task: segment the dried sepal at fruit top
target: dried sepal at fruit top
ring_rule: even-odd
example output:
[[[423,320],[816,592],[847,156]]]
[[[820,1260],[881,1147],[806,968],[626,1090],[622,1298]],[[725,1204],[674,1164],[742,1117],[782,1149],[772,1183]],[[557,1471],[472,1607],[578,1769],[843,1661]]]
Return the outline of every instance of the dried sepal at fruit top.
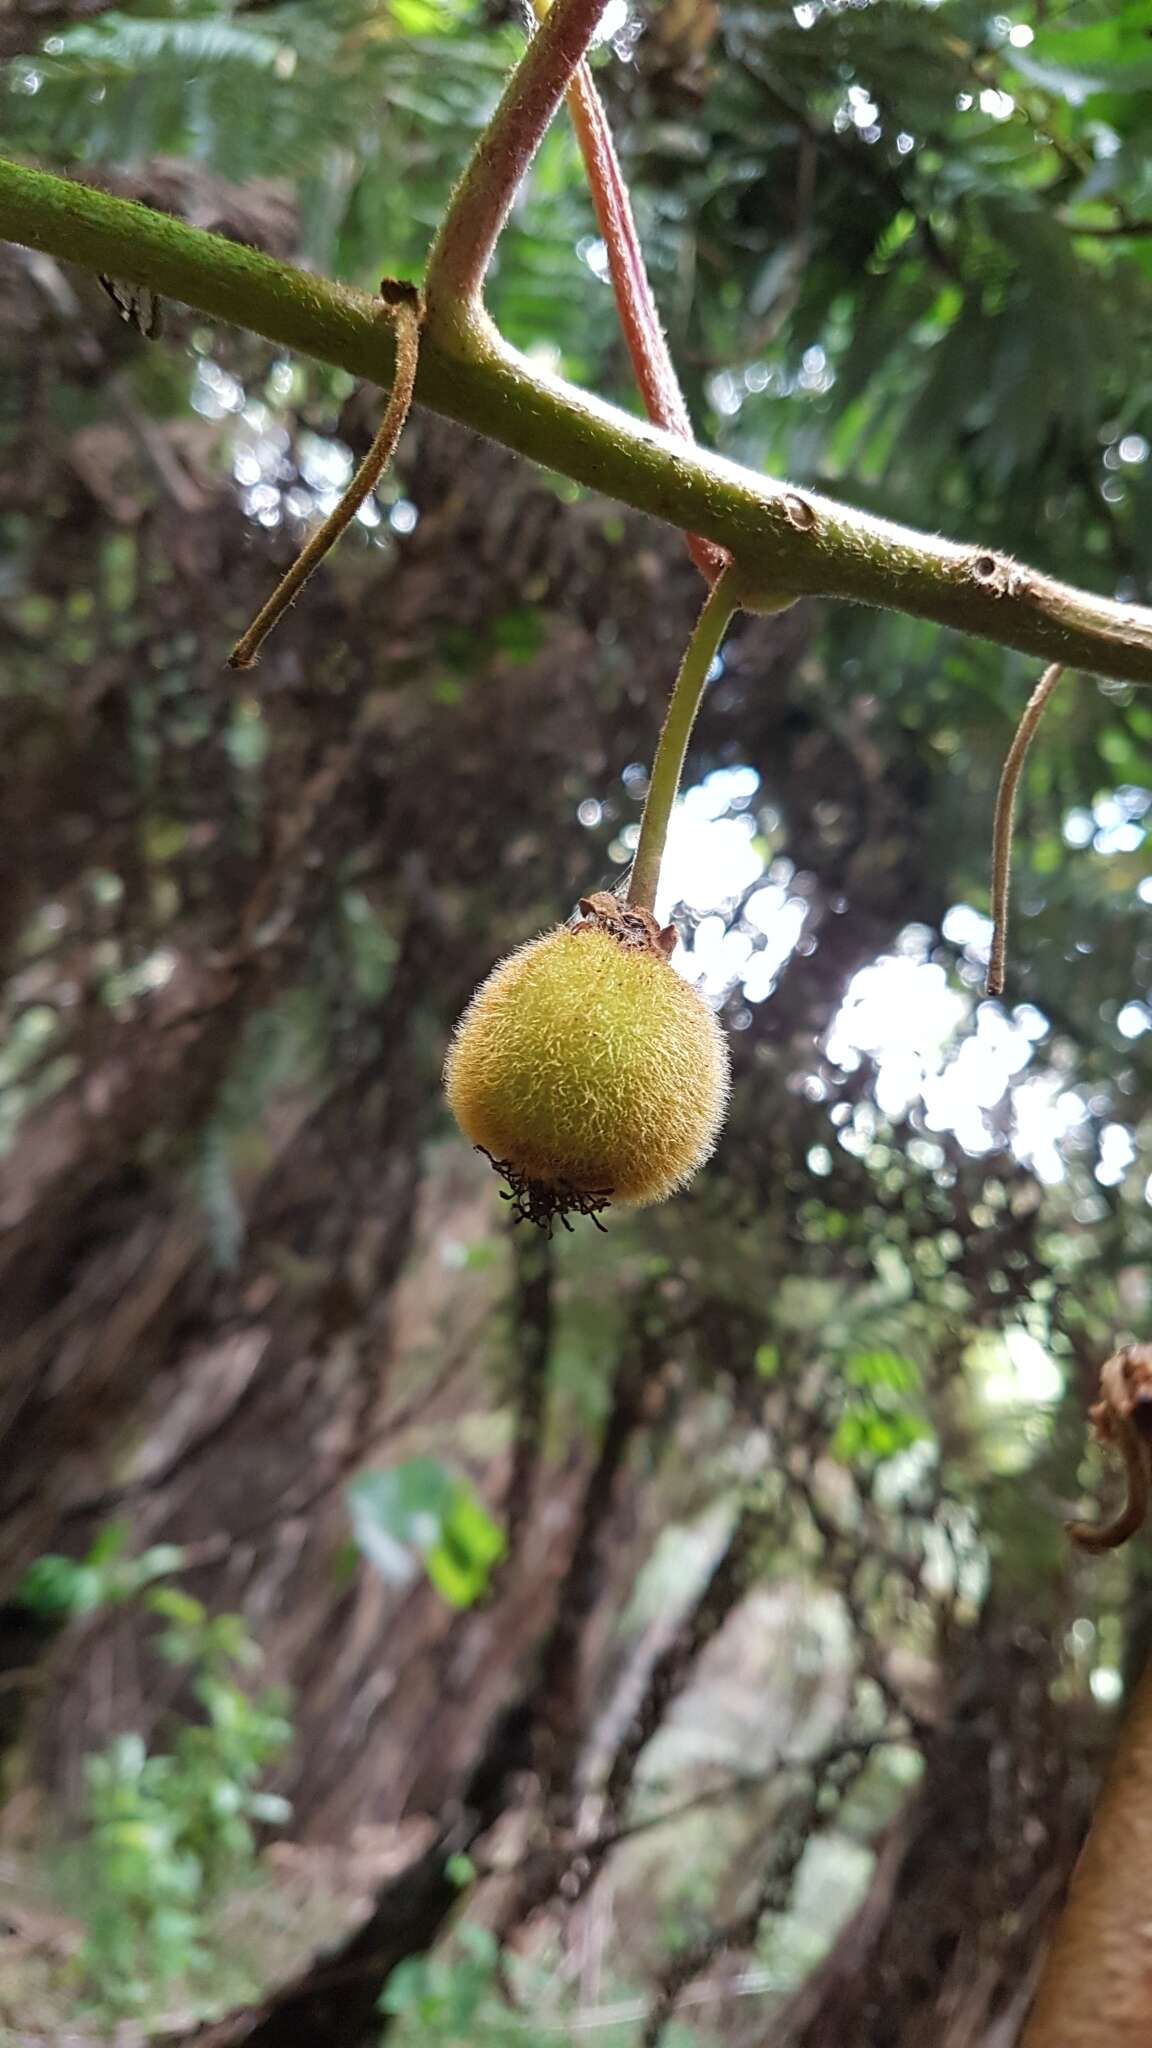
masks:
[[[604,893],[583,900],[579,922],[553,929],[500,961],[479,989],[460,1021],[445,1066],[445,1092],[461,1130],[505,1178],[516,1217],[546,1227],[573,1214],[596,1215],[611,1203],[637,1207],[657,1203],[688,1182],[713,1149],[727,1100],[729,1068],[726,1040],[713,1011],[668,963],[676,932],[659,926],[648,911]]]

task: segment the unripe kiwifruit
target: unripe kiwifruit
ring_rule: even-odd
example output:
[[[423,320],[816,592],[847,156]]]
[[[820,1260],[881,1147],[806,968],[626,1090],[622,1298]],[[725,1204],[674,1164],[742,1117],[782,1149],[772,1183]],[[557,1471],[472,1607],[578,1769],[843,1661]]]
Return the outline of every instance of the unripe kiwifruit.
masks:
[[[459,1126],[508,1182],[519,1215],[544,1224],[571,1211],[592,1214],[612,1201],[638,1207],[658,1202],[686,1183],[713,1150],[728,1095],[727,1042],[714,1014],[695,989],[672,970],[667,955],[676,933],[659,930],[652,916],[602,893],[581,903],[584,923],[555,928],[504,958],[479,988],[459,1023],[445,1066],[445,1090]]]

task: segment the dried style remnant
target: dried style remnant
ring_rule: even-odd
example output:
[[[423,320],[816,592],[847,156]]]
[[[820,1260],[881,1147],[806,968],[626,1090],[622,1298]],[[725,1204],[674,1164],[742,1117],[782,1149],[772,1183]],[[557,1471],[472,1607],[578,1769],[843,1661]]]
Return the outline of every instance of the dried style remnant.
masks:
[[[604,1231],[599,1215],[611,1204],[612,1190],[579,1190],[563,1180],[551,1187],[521,1174],[512,1161],[496,1159],[484,1146],[476,1146],[506,1185],[501,1191],[501,1198],[510,1203],[513,1223],[531,1222],[551,1236],[553,1224],[558,1217],[568,1231],[572,1229],[570,1215],[588,1216],[597,1228]]]

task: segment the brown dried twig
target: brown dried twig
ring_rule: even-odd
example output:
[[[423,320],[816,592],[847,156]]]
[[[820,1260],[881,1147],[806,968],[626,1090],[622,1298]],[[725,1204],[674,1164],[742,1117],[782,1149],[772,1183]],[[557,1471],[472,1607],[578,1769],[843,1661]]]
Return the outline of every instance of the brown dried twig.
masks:
[[[395,366],[392,384],[381,423],[371,445],[336,506],[308,540],[289,569],[229,656],[228,666],[236,671],[253,667],[263,643],[387,471],[410,411],[417,369],[422,314],[420,296],[414,286],[387,279],[381,285],[381,297],[395,333]]]
[[[1019,782],[1027,753],[1049,699],[1064,672],[1063,665],[1053,664],[1047,669],[1030,697],[1019,722],[1005,761],[997,794],[993,831],[992,856],[992,912],[994,929],[986,983],[986,994],[998,997],[1003,991],[1005,979],[1008,917],[1015,804]]]
[[[1099,1525],[1078,1521],[1068,1524],[1067,1535],[1083,1550],[1098,1554],[1120,1547],[1145,1525],[1152,1500],[1152,1345],[1136,1344],[1122,1347],[1103,1366],[1100,1378],[1100,1400],[1089,1410],[1096,1441],[1119,1448],[1125,1463],[1128,1490],[1122,1508],[1112,1520]]]

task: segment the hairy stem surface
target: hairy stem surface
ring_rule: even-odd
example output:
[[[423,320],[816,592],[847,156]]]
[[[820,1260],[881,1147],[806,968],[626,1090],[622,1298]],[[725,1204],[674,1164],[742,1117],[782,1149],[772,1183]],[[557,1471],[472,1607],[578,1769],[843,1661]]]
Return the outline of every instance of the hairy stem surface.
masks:
[[[1079,591],[992,551],[928,536],[751,472],[663,434],[529,364],[495,338],[481,353],[461,355],[425,325],[416,399],[575,481],[724,547],[739,564],[739,601],[751,609],[774,591],[849,599],[919,616],[1046,659],[1120,680],[1152,683],[1152,610]],[[373,297],[305,273],[171,217],[44,172],[0,160],[0,235],[174,299],[388,387],[393,380],[394,344]]]
[[[732,572],[726,570],[710,592],[687,647],[671,697],[654,758],[628,894],[631,904],[653,910],[668,828],[681,777],[687,745],[711,668],[739,602]]]
[[[559,105],[574,70],[586,51],[604,8],[605,0],[556,0],[537,34],[530,40],[455,189],[430,254],[424,287],[430,318],[467,333],[478,310],[484,277],[519,185]]]

